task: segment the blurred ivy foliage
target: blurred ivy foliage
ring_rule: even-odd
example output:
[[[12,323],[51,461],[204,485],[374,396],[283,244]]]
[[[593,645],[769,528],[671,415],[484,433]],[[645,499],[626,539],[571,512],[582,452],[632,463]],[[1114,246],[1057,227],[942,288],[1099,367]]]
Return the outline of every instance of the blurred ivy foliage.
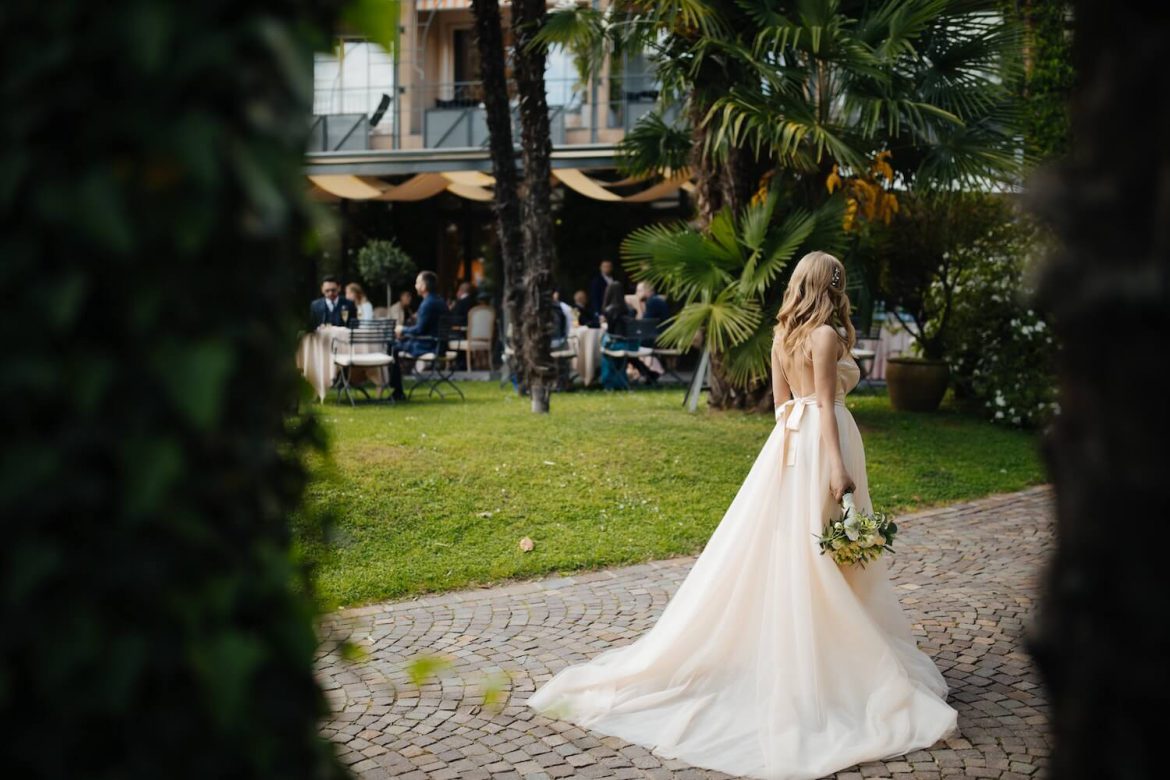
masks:
[[[316,736],[324,700],[312,677],[314,609],[306,574],[291,560],[288,519],[307,481],[303,457],[323,440],[312,418],[295,414],[302,384],[293,367],[296,330],[306,303],[291,293],[312,245],[313,221],[301,168],[311,97],[312,49],[324,47],[343,13],[358,23],[388,4],[331,0],[203,0],[199,2],[47,0],[3,4],[0,11],[0,260],[9,333],[0,380],[3,445],[0,467],[0,711],[6,724],[0,774],[16,778],[317,778],[343,775],[328,743]]]
[[[1070,127],[1067,103],[1076,81],[1071,49],[1071,3],[1067,0],[1027,3],[1024,13],[1029,22],[1031,63],[1026,82],[1024,99],[1027,106],[1025,128],[1027,151],[1032,158],[1041,160],[1064,155],[1068,151]]]

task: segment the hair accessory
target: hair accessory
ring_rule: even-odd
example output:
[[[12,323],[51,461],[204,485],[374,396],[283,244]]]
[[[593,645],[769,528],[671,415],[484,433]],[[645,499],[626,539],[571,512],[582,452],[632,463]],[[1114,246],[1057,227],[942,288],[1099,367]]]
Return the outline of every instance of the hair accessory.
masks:
[[[832,273],[831,282],[832,286],[835,287],[839,286],[841,280],[840,271],[840,266],[834,265]]]

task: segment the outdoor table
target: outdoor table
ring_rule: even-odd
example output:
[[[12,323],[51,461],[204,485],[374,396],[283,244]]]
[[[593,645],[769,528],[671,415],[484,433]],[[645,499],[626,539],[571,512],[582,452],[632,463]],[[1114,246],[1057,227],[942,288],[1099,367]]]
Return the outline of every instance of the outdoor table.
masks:
[[[577,338],[577,355],[573,360],[573,369],[581,378],[585,386],[591,385],[599,377],[602,328],[590,328],[586,326],[576,326],[571,331]]]
[[[333,360],[332,346],[334,339],[348,344],[351,332],[350,328],[328,325],[321,325],[315,330],[302,335],[297,353],[296,365],[313,388],[319,401],[323,401],[334,381],[339,370]],[[383,370],[372,371],[359,367],[351,367],[350,383],[360,381],[363,372],[382,390],[389,382],[387,371]],[[370,352],[374,345],[361,344],[355,346],[355,352]],[[339,349],[343,348],[339,343]]]
[[[871,380],[884,379],[887,362],[888,358],[907,353],[914,340],[909,331],[898,320],[894,315],[888,314],[884,324],[881,329],[879,338],[875,339],[858,338],[858,347],[874,351],[874,356],[867,378]]]

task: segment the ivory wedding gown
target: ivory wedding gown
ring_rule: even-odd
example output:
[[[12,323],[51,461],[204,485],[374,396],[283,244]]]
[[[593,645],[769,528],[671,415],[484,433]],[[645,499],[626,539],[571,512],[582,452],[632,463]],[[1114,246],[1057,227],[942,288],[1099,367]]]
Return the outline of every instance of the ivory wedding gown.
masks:
[[[822,446],[815,396],[791,399],[718,527],[655,625],[632,644],[603,652],[589,662],[562,670],[530,697],[526,703],[541,713],[651,748],[657,755],[736,775],[773,779],[818,778],[865,761],[889,758],[931,745],[956,729],[956,711],[946,703],[947,685],[931,659],[918,649],[888,576],[888,554],[864,567],[839,567],[829,555],[820,555],[816,540],[829,516],[841,511],[829,493],[830,467]],[[843,398],[859,381],[859,367],[848,357],[838,362],[836,414],[845,466],[855,482],[855,505],[870,512],[862,438]]]

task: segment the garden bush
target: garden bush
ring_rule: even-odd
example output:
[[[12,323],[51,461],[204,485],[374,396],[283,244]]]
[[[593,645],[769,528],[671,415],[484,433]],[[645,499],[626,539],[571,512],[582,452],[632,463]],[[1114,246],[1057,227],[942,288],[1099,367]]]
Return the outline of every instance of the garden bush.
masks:
[[[289,417],[303,383],[293,368],[295,333],[304,306],[293,291],[312,244],[302,165],[310,106],[312,48],[325,45],[338,8],[328,0],[208,0],[196,3],[62,1],[6,4],[0,16],[0,100],[0,273],[10,297],[6,320],[20,337],[9,340],[0,385],[4,442],[0,474],[0,625],[0,716],[6,724],[0,768],[11,778],[320,778],[342,775],[330,745],[316,733],[325,702],[311,672],[316,644],[307,578],[291,557],[289,520],[307,480],[303,460],[323,439],[312,419]]]
[[[394,304],[393,289],[399,289],[413,281],[418,269],[412,259],[394,240],[374,239],[361,248],[357,254],[357,267],[362,278],[372,290],[375,285],[384,286],[386,293],[386,306]]]
[[[982,239],[955,250],[959,258],[955,265],[959,270],[952,289],[952,320],[943,350],[951,371],[957,398],[970,408],[976,409],[995,422],[1021,427],[1041,427],[1057,409],[1054,353],[1057,347],[1048,322],[1032,302],[1033,291],[1029,274],[1042,241],[1035,228],[1024,218],[1014,214],[1011,221]],[[931,287],[930,296],[937,299],[946,294],[938,282]]]

